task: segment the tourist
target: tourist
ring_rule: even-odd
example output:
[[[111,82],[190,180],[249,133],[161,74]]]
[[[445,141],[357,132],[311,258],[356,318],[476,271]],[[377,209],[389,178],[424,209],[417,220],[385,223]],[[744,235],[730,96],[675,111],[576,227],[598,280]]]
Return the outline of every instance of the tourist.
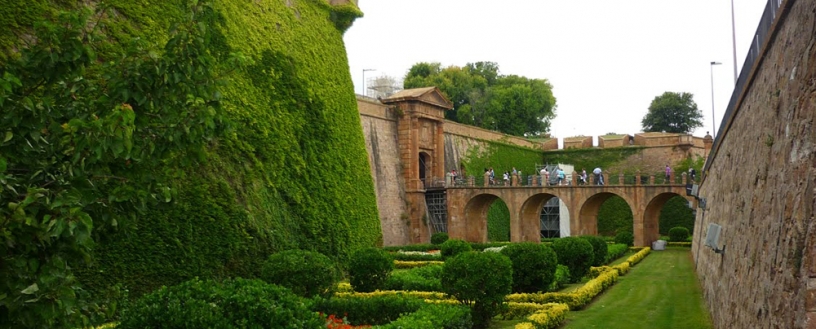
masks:
[[[579,177],[580,177],[580,185],[586,185],[587,181],[587,174],[585,170],[585,169],[582,168],[582,171]]]
[[[604,185],[602,173],[602,171],[600,167],[596,167],[593,171],[594,176],[596,185]]]
[[[668,164],[667,164],[665,168],[665,182],[666,184],[670,183],[671,177],[671,170]]]
[[[510,181],[510,175],[507,171],[503,174],[504,186],[509,186]]]

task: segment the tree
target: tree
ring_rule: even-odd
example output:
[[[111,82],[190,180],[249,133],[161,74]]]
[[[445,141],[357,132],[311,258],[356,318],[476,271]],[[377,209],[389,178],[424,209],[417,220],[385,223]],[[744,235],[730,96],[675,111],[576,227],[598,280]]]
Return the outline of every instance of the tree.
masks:
[[[556,100],[552,93],[552,85],[546,79],[533,79],[514,75],[500,76],[498,64],[493,62],[467,63],[464,67],[452,66],[443,69],[440,63],[416,63],[409,71],[404,80],[404,88],[414,88],[436,86],[450,99],[454,106],[453,110],[446,113],[447,118],[454,121],[519,136],[537,136],[546,135],[549,130],[551,120],[555,117]]]
[[[703,125],[702,120],[703,116],[693,99],[692,93],[684,93],[666,92],[656,98],[651,103],[649,110],[642,120],[643,132],[650,132],[689,133],[694,129]]]
[[[94,304],[82,298],[84,293],[73,276],[72,269],[90,260],[96,229],[116,226],[158,202],[169,202],[173,194],[158,172],[168,163],[192,165],[203,159],[205,148],[223,133],[227,123],[220,105],[219,87],[223,81],[208,43],[211,35],[203,18],[211,9],[207,3],[196,3],[191,8],[192,14],[174,30],[162,50],[136,39],[123,53],[109,53],[98,61],[94,49],[108,49],[106,38],[95,35],[85,11],[60,14],[59,24],[40,22],[35,29],[36,43],[20,51],[19,56],[0,67],[0,178],[0,297],[0,318],[12,320],[0,322],[0,328],[60,327],[88,327],[84,315],[94,311]],[[236,64],[242,56],[222,59]]]

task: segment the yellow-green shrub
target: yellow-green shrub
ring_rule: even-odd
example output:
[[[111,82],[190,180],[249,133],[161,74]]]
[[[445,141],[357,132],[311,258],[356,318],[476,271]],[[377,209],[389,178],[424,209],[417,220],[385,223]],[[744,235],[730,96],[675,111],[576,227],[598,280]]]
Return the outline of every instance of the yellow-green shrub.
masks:
[[[441,265],[445,263],[442,261],[404,261],[394,260],[394,268],[399,269],[409,269],[433,265]]]
[[[636,265],[639,262],[647,255],[650,253],[651,249],[652,248],[646,247],[638,251],[635,255],[628,257],[627,262],[632,266]]]

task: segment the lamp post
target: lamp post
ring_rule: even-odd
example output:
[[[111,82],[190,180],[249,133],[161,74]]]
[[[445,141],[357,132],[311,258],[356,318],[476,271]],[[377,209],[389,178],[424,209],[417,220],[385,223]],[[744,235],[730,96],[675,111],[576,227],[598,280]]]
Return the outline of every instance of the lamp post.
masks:
[[[365,90],[365,83],[366,85],[365,76],[365,72],[370,71],[376,71],[376,69],[363,69],[362,72],[363,81],[362,82],[362,94],[363,96],[367,96]]]
[[[735,1],[731,0],[731,4],[732,24],[732,38],[733,60],[734,82],[735,86],[736,85],[738,77],[737,72],[737,63],[735,33],[734,2]]]
[[[711,63],[710,61],[711,82],[712,105],[712,136],[716,136],[716,130],[715,132],[716,124],[715,120],[716,120],[714,108],[714,96],[713,75],[713,66],[723,64],[719,62],[712,61]]]

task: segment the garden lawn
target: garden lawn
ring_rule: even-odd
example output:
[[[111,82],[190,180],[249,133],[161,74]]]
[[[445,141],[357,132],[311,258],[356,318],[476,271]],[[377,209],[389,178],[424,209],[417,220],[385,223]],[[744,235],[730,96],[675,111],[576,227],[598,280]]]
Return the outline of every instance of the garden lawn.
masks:
[[[704,305],[689,248],[673,247],[663,251],[653,251],[637,265],[632,268],[628,274],[621,276],[618,282],[599,296],[583,310],[569,312],[566,323],[560,328],[569,329],[594,328],[617,329],[636,329],[640,328],[683,329],[713,328],[708,313]]]

